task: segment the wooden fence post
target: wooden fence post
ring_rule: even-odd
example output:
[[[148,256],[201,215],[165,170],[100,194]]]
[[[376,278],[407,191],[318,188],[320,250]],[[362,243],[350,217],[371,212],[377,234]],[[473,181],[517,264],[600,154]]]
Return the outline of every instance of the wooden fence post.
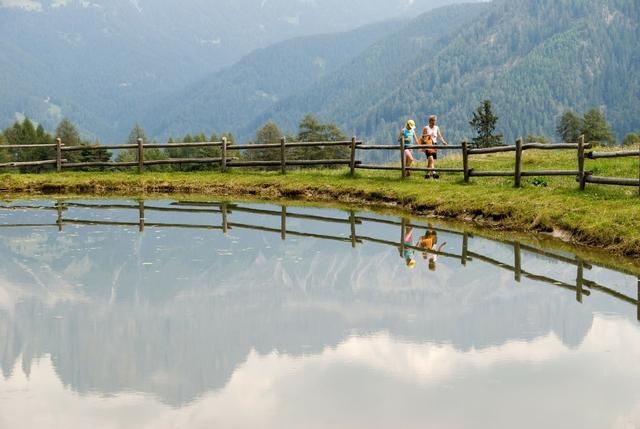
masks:
[[[222,172],[226,172],[227,168],[227,138],[223,136],[222,141],[221,164],[221,170]]]
[[[578,173],[579,187],[580,191],[584,191],[586,184],[586,178],[584,169],[585,159],[585,139],[584,135],[581,135],[578,140]]]
[[[145,215],[144,211],[145,207],[144,204],[144,200],[140,200],[138,203],[139,217],[139,232],[143,232],[144,231],[145,223]]]
[[[56,223],[58,227],[59,232],[62,232],[63,228],[63,204],[60,200],[56,202],[57,216]]]
[[[400,255],[403,259],[404,258],[405,246],[406,224],[407,222],[405,218],[401,218],[401,228],[400,251]]]
[[[222,223],[223,233],[227,235],[228,229],[228,208],[227,203],[223,203],[221,206],[222,216]]]
[[[282,240],[286,240],[286,221],[287,213],[286,206],[281,206],[281,238]]]
[[[281,146],[280,147],[281,169],[281,174],[286,174],[286,164],[285,147],[286,139],[283,137],[280,142]]]
[[[61,172],[62,166],[62,150],[61,152],[62,141],[60,137],[56,138],[56,170],[57,172]]]
[[[465,139],[462,143],[463,166],[464,183],[468,183],[469,181],[470,176],[469,167],[469,162],[468,143]]]
[[[582,260],[578,260],[577,270],[576,287],[576,300],[581,303],[583,302],[583,296],[584,274],[584,263]]]
[[[468,233],[464,231],[463,236],[462,247],[461,258],[461,262],[463,266],[466,266],[467,262],[468,248]]]
[[[401,170],[401,177],[403,180],[406,176],[405,158],[404,153],[405,149],[404,138],[400,138],[400,150]]]
[[[350,212],[350,218],[351,236],[352,248],[356,248],[357,241],[356,228],[355,216],[355,212],[351,211]]]
[[[515,281],[520,282],[521,280],[521,247],[519,242],[515,242],[513,243],[514,247],[514,277]]]
[[[353,177],[355,173],[355,154],[356,142],[356,138],[354,135],[351,140],[351,144],[350,149],[351,150],[350,155],[350,175]]]
[[[137,142],[138,146],[137,150],[138,166],[138,173],[139,173],[143,172],[144,168],[144,152],[143,139],[141,138],[137,138]]]
[[[522,163],[522,146],[523,142],[521,138],[516,139],[515,162],[515,170],[514,175],[515,185],[516,189],[521,187],[521,175],[522,169],[521,171]]]

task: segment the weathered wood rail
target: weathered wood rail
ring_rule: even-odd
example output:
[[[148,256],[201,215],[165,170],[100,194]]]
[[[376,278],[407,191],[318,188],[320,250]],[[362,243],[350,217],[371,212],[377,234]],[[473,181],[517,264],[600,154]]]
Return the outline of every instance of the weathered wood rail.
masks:
[[[524,143],[522,139],[516,140],[516,144],[485,148],[473,148],[466,140],[460,145],[434,145],[433,147],[439,150],[462,150],[462,168],[431,168],[409,167],[405,165],[404,149],[415,150],[423,150],[425,146],[415,145],[406,145],[402,142],[398,145],[359,145],[356,149],[365,150],[388,150],[399,151],[400,161],[400,167],[360,164],[356,168],[380,170],[400,170],[403,178],[407,177],[410,171],[430,172],[463,173],[464,181],[469,182],[471,177],[514,177],[514,187],[521,187],[523,177],[570,176],[575,176],[581,191],[585,189],[586,183],[637,187],[640,196],[640,150],[609,152],[585,152],[592,147],[590,143],[585,143],[584,136],[580,136],[577,143]],[[577,168],[573,170],[538,170],[522,171],[523,152],[527,150],[575,150],[577,154]],[[585,159],[621,158],[619,157],[639,157],[638,179],[594,176],[591,171],[585,170]],[[470,167],[470,156],[477,155],[503,153],[514,152],[515,156],[513,171],[480,171]]]
[[[59,201],[52,206],[0,206],[0,210],[46,210],[56,212],[56,220],[53,224],[31,223],[0,225],[0,229],[53,226],[62,232],[65,225],[98,225],[137,228],[141,233],[147,228],[177,228],[228,231],[235,229],[244,229],[279,234],[284,241],[288,236],[303,237],[348,243],[353,247],[368,242],[389,246],[398,250],[402,257],[407,249],[420,252],[427,252],[443,257],[458,260],[464,266],[473,261],[480,261],[513,273],[515,281],[520,282],[524,278],[575,292],[576,300],[580,303],[594,291],[598,291],[635,306],[638,320],[640,321],[640,278],[635,273],[621,269],[605,267],[636,278],[637,284],[637,294],[635,298],[585,277],[585,270],[591,270],[597,265],[576,257],[570,257],[512,241],[497,241],[512,248],[513,262],[504,262],[471,249],[474,235],[467,232],[438,227],[405,219],[399,221],[363,215],[351,210],[346,217],[324,216],[296,212],[283,205],[274,210],[221,202],[212,203],[200,202],[177,202],[168,207],[148,205],[143,201],[130,204],[98,204],[68,201]],[[405,237],[409,228],[428,230],[451,237],[456,236],[461,242],[460,253],[429,249],[406,243]],[[576,279],[574,283],[531,272],[523,268],[524,254],[531,254],[559,263],[576,267]],[[65,216],[66,212],[77,208],[84,209],[137,211],[137,221],[123,221],[111,220],[107,221],[74,218]],[[208,224],[155,222],[146,217],[147,212],[194,214],[220,214],[220,222]],[[343,225],[348,228],[347,235],[327,235],[289,229],[288,219]],[[386,225],[399,228],[399,241],[359,234],[356,230],[366,224]],[[279,228],[244,222],[234,222],[229,218],[235,213],[254,215],[259,219],[271,217],[279,220]]]
[[[592,147],[581,135],[577,143],[525,143],[520,138],[514,144],[487,148],[475,148],[465,141],[458,145],[436,145],[432,147],[441,151],[461,150],[462,154],[462,165],[458,168],[446,168],[406,167],[404,154],[405,150],[423,150],[425,146],[398,144],[387,145],[373,144],[365,144],[354,137],[344,141],[288,142],[283,138],[277,143],[232,145],[224,137],[221,141],[206,142],[147,144],[141,139],[137,139],[137,144],[65,146],[59,137],[54,144],[2,145],[0,149],[11,149],[15,150],[41,148],[55,150],[55,159],[38,160],[2,163],[0,168],[29,167],[55,165],[56,171],[60,172],[66,169],[99,167],[104,168],[137,168],[137,172],[143,172],[146,166],[184,164],[205,164],[218,166],[221,171],[226,171],[231,168],[280,168],[281,174],[286,174],[288,167],[331,166],[348,166],[352,176],[356,169],[400,171],[402,179],[412,171],[425,172],[462,173],[465,182],[469,182],[471,178],[494,177],[513,177],[516,189],[522,186],[522,177],[575,176],[581,190],[585,189],[587,183],[637,187],[640,196],[640,150],[609,152],[585,152]],[[564,170],[539,170],[523,171],[522,166],[523,155],[526,150],[567,150],[576,151],[576,169]],[[622,178],[594,176],[591,171],[585,170],[585,159],[592,160],[621,157],[637,157],[639,161],[638,178]],[[76,151],[101,151],[112,150],[134,150],[136,157],[134,161],[120,162],[108,161],[70,162],[63,157],[65,153]],[[478,170],[470,166],[471,158],[475,155],[481,155],[514,152],[514,170],[502,171],[488,171]],[[288,159],[288,148],[324,148],[326,147],[349,147],[349,157],[342,159]],[[203,156],[197,157],[157,159],[145,159],[145,149],[176,149],[178,148],[215,148],[219,150],[219,156],[209,157]],[[400,166],[367,164],[357,158],[357,152],[370,150],[397,151],[400,155]],[[270,149],[278,152],[278,159],[263,160],[243,159],[229,154],[247,153],[259,149]]]
[[[591,160],[630,157],[637,157],[639,161],[638,175],[638,179],[612,177],[594,176],[590,173],[586,173],[579,185],[583,190],[587,182],[590,183],[607,185],[630,186],[637,186],[639,195],[640,197],[640,149],[634,150],[608,152],[586,152],[586,158]]]

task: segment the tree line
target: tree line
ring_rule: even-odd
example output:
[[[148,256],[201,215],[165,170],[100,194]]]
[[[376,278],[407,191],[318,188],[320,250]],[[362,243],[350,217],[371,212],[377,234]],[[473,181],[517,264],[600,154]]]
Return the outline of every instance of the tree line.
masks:
[[[101,148],[95,149],[88,146],[99,146],[101,142],[82,139],[76,126],[66,118],[61,121],[52,135],[40,125],[36,125],[26,117],[0,133],[0,164],[7,163],[55,159],[55,149],[51,147],[17,149],[13,148],[1,148],[7,145],[55,145],[55,139],[60,138],[65,146],[87,146],[86,150],[64,152],[64,157],[68,163],[99,162],[131,162],[137,160],[137,149],[128,149],[114,152]],[[309,113],[300,121],[297,134],[283,133],[275,122],[268,122],[259,129],[249,144],[269,144],[278,143],[283,138],[288,141],[307,142],[328,142],[349,140],[344,132],[335,124],[323,123]],[[180,138],[169,138],[167,143],[218,142],[225,138],[228,144],[229,156],[242,160],[280,160],[280,149],[233,150],[236,140],[233,134],[229,132],[218,134],[214,132],[208,136],[202,132],[197,134],[187,134]],[[200,158],[216,158],[222,156],[220,147],[191,147],[163,148],[145,147],[144,156],[146,160],[152,160]],[[287,159],[296,160],[349,159],[349,148],[340,146],[299,147],[288,149]],[[150,171],[192,171],[218,169],[216,164],[183,164],[148,166]],[[139,124],[135,124],[124,144],[135,145],[140,137],[144,142],[152,145],[156,142],[147,138],[145,131]],[[17,171],[28,173],[50,171],[54,169],[54,165],[18,166]],[[84,168],[89,171],[97,168]],[[129,167],[118,167],[125,170]]]
[[[19,162],[55,159],[55,148],[44,146],[54,144],[56,138],[60,138],[65,146],[87,146],[84,150],[64,152],[64,157],[68,163],[103,162],[114,160],[118,162],[132,162],[137,160],[137,149],[122,150],[116,153],[100,147],[100,142],[82,139],[75,125],[66,118],[59,123],[53,135],[27,118],[16,122],[0,134],[0,164]],[[328,142],[349,140],[346,134],[335,124],[321,122],[310,113],[299,122],[297,135],[283,132],[275,122],[269,121],[256,131],[255,137],[248,144],[271,144],[280,142],[283,138],[288,141],[307,142]],[[564,111],[557,123],[556,132],[563,142],[576,142],[580,135],[584,135],[586,142],[612,146],[616,141],[603,112],[595,107],[581,116],[573,111]],[[253,150],[234,150],[237,141],[231,132],[207,135],[203,132],[196,134],[187,134],[180,138],[169,138],[168,143],[217,142],[226,139],[230,156],[239,160],[256,161],[274,161],[280,159],[280,148],[261,148]],[[497,146],[503,144],[503,135],[496,132],[498,118],[494,113],[491,100],[485,99],[476,109],[468,123],[474,131],[473,144],[477,147]],[[201,158],[218,158],[222,155],[220,147],[194,147],[160,148],[146,147],[144,153],[145,160],[153,160]],[[287,152],[287,160],[349,159],[349,148],[345,146],[291,147]],[[216,164],[196,164],[183,163],[148,166],[151,171],[193,171],[218,169]],[[129,134],[126,144],[136,145],[139,138],[153,146],[154,141],[148,139],[143,128],[136,123]],[[17,166],[19,172],[40,172],[54,170],[54,165]],[[633,132],[626,135],[622,143],[626,146],[640,144],[640,134]],[[528,142],[549,143],[549,139],[542,135],[529,135],[524,139]],[[1,148],[7,145],[43,145],[42,148]],[[125,170],[129,167],[118,167]]]
[[[607,146],[614,146],[617,142],[605,115],[600,109],[592,108],[582,116],[571,110],[565,111],[558,120],[555,131],[563,142],[577,142],[580,136],[584,134],[585,142]],[[484,100],[474,112],[469,124],[476,131],[476,136],[472,140],[477,147],[490,147],[502,144],[502,134],[497,134],[496,130],[498,118],[493,112],[491,100]],[[640,143],[640,134],[633,132],[626,134],[622,142],[622,146],[630,146]],[[524,139],[528,142],[550,143],[546,136],[539,135],[529,135]]]

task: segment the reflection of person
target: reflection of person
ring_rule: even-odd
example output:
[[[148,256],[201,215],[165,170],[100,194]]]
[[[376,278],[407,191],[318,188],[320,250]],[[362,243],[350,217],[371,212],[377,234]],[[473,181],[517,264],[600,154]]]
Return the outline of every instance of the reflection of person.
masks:
[[[400,134],[398,138],[399,142],[402,139],[405,145],[418,144],[418,140],[415,131],[415,122],[410,118],[406,123],[404,128],[400,130]],[[415,159],[411,149],[404,149],[405,167],[410,167]],[[410,176],[410,171],[407,171],[406,174]]]
[[[413,243],[413,227],[408,227],[403,239],[404,247],[403,257],[405,261],[408,268],[414,268],[415,264],[415,260],[414,251],[410,247]]]
[[[431,229],[430,225],[429,228],[423,236],[422,235],[415,246],[424,249],[422,255],[423,259],[427,261],[429,270],[435,271],[436,267],[436,263],[438,254],[446,244],[445,241],[436,248],[435,247],[437,240],[437,234],[435,230]]]
[[[423,128],[421,141],[425,145],[438,145],[438,139],[440,139],[444,145],[448,145],[436,123],[437,123],[437,118],[434,114],[428,117],[428,125]],[[437,149],[435,148],[424,150],[428,161],[427,168],[435,168],[435,161],[437,158]],[[427,171],[425,178],[433,177],[434,179],[438,179],[439,175],[435,172]]]

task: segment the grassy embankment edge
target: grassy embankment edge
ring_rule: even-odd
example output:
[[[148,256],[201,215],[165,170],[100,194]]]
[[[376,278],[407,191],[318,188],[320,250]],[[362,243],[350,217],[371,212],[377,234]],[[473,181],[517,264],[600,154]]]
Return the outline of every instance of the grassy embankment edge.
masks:
[[[211,172],[149,172],[141,174],[118,172],[75,172],[32,174],[5,174],[0,176],[0,189],[5,200],[9,200],[39,195],[156,197],[168,194],[187,194],[211,197],[248,198],[271,200],[299,200],[338,203],[376,208],[391,207],[409,215],[430,216],[460,220],[493,229],[550,235],[570,243],[602,249],[611,255],[622,255],[633,258],[640,257],[640,200],[637,189],[591,185],[582,193],[573,178],[545,178],[541,180],[525,179],[522,189],[514,189],[512,179],[477,179],[465,184],[459,175],[444,175],[439,181],[427,180],[416,174],[402,181],[396,171],[387,173],[359,171],[352,178],[343,170],[295,170],[283,175],[273,172],[232,171],[227,173]],[[487,165],[492,168],[509,161],[504,156],[486,157]],[[633,171],[634,166],[628,162],[622,170]],[[455,164],[454,158],[440,164]]]

